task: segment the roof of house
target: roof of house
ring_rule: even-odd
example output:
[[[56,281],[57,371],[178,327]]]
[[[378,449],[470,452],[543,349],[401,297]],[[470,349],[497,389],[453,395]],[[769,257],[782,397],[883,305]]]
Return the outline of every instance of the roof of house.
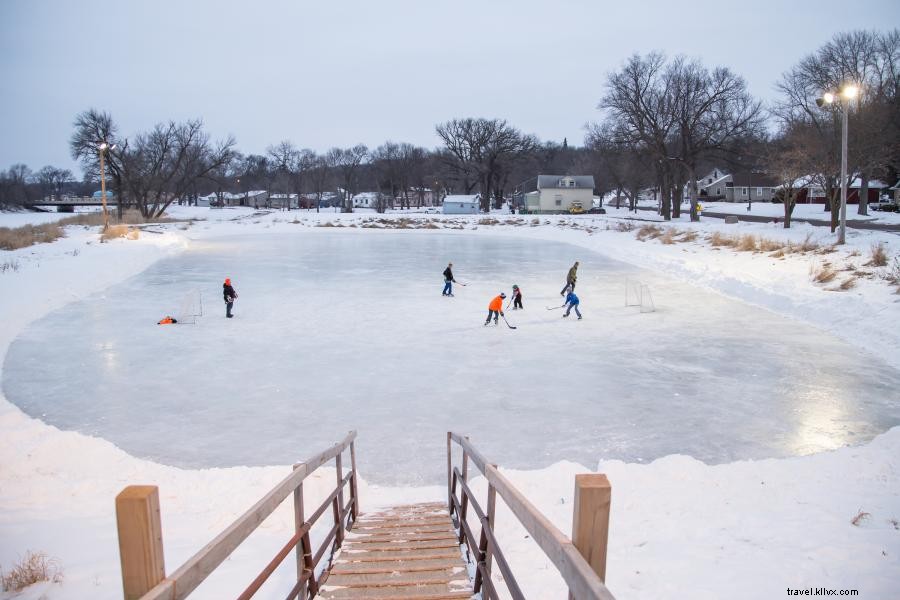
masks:
[[[775,178],[763,173],[755,173],[743,172],[733,174],[733,183],[735,187],[776,187],[779,183]]]
[[[593,176],[550,175],[538,175],[537,187],[540,189],[546,189],[561,188],[559,181],[564,178],[570,178],[574,180],[575,188],[585,188],[594,189],[594,180]]]
[[[475,195],[449,195],[444,197],[443,200],[444,203],[450,202],[463,203],[476,203],[480,202],[480,193]]]

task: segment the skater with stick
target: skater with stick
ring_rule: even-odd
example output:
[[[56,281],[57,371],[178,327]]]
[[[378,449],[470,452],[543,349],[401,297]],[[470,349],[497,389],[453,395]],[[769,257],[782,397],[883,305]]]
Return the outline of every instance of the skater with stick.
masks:
[[[578,308],[579,302],[577,295],[575,295],[574,291],[570,291],[566,297],[566,311],[563,315],[563,317],[568,317],[572,309],[574,309],[579,321],[583,318]]]
[[[449,263],[447,267],[443,273],[445,284],[442,294],[442,296],[453,296],[452,289],[452,284],[456,282],[453,276],[452,269],[453,264]]]
[[[223,296],[226,306],[226,318],[233,318],[232,309],[234,302],[238,296],[231,284],[230,278],[226,278],[223,285]]]
[[[522,294],[520,288],[514,283],[512,293],[512,298],[513,310],[523,309],[522,300]]]
[[[498,324],[499,316],[504,316],[503,307],[503,301],[506,297],[505,293],[501,292],[498,296],[494,297],[489,304],[488,308],[489,312],[486,320],[484,324],[486,327],[490,322],[493,317],[495,326]]]
[[[577,260],[572,267],[568,271],[566,279],[566,284],[559,294],[562,296],[566,296],[567,292],[574,292],[576,280],[577,280],[577,271],[579,264]]]

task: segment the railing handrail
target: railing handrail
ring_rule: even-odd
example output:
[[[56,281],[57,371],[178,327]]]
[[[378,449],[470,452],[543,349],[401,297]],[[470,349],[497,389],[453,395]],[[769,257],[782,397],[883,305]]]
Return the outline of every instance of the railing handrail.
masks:
[[[298,464],[293,471],[221,533],[195,554],[180,567],[143,596],[140,600],[179,600],[185,598],[203,582],[263,521],[319,467],[339,455],[350,446],[358,433],[354,430],[330,448]]]
[[[449,431],[449,438],[460,445],[470,460],[476,465],[487,481],[496,491],[545,554],[557,568],[567,584],[572,595],[579,600],[615,600],[615,598],[574,545],[571,540],[554,525],[491,463],[478,451],[466,437]]]

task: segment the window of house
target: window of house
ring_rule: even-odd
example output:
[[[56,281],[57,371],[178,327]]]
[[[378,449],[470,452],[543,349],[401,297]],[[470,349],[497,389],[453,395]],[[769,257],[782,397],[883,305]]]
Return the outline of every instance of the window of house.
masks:
[[[719,196],[721,195],[721,188],[716,187],[716,195]]]
[[[758,186],[756,190],[757,196],[762,196],[763,192],[763,188]]]
[[[555,205],[557,206],[561,206],[562,204],[562,195],[556,195],[555,198]]]
[[[743,196],[747,196],[748,194],[748,188],[746,187],[742,187],[741,190],[741,195]]]

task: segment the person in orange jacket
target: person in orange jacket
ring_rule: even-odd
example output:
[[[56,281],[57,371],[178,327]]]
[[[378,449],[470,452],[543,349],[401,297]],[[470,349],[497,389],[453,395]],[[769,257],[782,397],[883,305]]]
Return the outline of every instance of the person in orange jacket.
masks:
[[[501,293],[490,301],[488,308],[489,312],[484,325],[487,326],[493,317],[495,326],[498,324],[499,316],[504,315],[503,308],[503,301],[506,297],[505,293]]]

